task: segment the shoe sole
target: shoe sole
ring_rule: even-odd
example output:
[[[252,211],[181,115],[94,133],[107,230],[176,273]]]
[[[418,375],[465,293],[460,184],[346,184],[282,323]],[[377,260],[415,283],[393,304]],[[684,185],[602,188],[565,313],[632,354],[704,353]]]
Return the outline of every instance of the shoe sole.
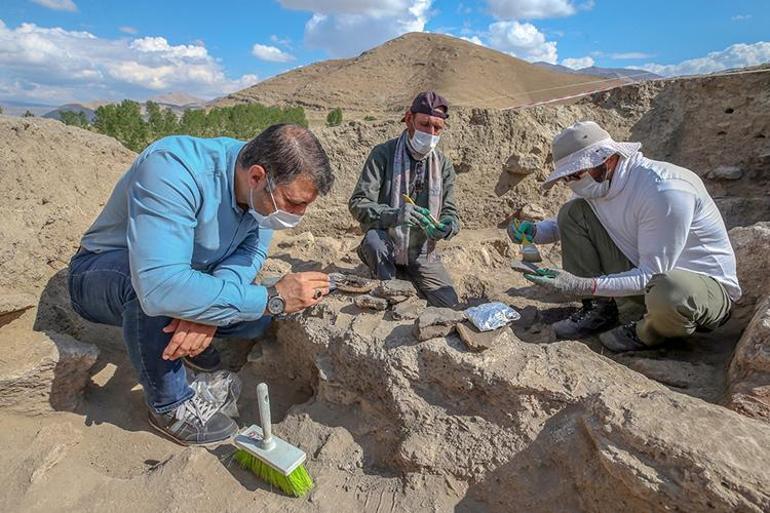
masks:
[[[217,440],[205,442],[196,442],[183,440],[176,437],[166,430],[156,424],[150,414],[148,414],[148,422],[152,428],[163,435],[170,440],[178,444],[186,447],[193,446],[205,446],[203,447],[219,444],[229,439],[237,433],[237,429],[232,435],[228,435],[224,438]]]

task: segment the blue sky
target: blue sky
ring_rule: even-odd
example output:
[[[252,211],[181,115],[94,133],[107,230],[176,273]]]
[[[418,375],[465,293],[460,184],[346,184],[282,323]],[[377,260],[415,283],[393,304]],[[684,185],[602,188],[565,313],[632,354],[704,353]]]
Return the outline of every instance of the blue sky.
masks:
[[[196,1],[3,0],[0,10],[0,100],[34,101],[51,104],[129,97],[141,100],[157,94],[180,90],[206,98],[220,96],[295,67],[328,58],[349,57],[408,31],[436,32],[458,36],[530,61],[542,60],[577,68],[592,64],[605,67],[638,67],[666,75],[702,73],[770,61],[770,3],[766,0],[647,0],[643,1],[567,0],[324,0]]]

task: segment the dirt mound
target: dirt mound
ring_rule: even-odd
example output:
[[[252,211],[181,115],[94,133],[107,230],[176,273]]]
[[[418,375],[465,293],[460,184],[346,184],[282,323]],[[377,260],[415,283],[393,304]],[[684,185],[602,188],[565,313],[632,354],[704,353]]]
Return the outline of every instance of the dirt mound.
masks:
[[[445,95],[452,106],[469,106],[487,108],[506,108],[598,89],[622,83],[586,75],[561,73],[537,66],[503,53],[459,39],[439,34],[408,33],[350,59],[324,61],[287,72],[219,100],[214,105],[258,102],[270,105],[300,105],[311,110],[327,111],[342,106],[346,115],[373,114],[405,110],[417,92],[433,88]]]
[[[50,276],[67,265],[78,246],[80,237],[93,220],[106,200],[119,176],[126,170],[136,155],[113,139],[47,119],[0,116],[0,239],[0,285],[22,291],[40,291]]]

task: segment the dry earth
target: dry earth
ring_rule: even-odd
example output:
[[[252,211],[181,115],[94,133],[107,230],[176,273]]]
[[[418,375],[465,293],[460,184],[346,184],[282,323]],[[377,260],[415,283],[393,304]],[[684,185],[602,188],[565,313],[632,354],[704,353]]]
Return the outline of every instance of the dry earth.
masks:
[[[0,269],[0,465],[7,475],[0,496],[2,511],[275,511],[636,512],[769,511],[770,505],[770,285],[763,273],[769,264],[770,73],[628,86],[571,105],[512,112],[472,109],[459,111],[443,143],[459,171],[459,198],[465,231],[441,250],[464,301],[505,300],[523,315],[483,353],[470,352],[455,332],[420,342],[414,337],[414,320],[394,320],[391,312],[362,312],[349,295],[335,294],[319,307],[278,323],[266,341],[216,342],[245,383],[240,422],[256,421],[253,386],[261,379],[271,384],[278,433],[306,449],[317,486],[307,499],[290,499],[275,493],[233,464],[231,444],[210,448],[182,448],[147,431],[140,389],[129,366],[118,330],[92,325],[77,318],[67,305],[66,260],[133,155],[112,140],[46,120],[0,117],[0,198],[2,263]],[[715,332],[670,348],[628,356],[603,354],[596,340],[554,342],[548,325],[575,308],[556,297],[546,297],[508,268],[517,251],[497,228],[510,214],[552,215],[566,192],[542,196],[537,189],[549,165],[547,141],[560,127],[588,117],[604,123],[617,138],[643,141],[645,154],[690,167],[704,178],[728,221],[746,294],[731,322]],[[362,271],[354,252],[358,236],[346,213],[346,199],[369,146],[401,130],[395,121],[373,125],[361,123],[319,131],[339,173],[338,190],[320,202],[298,232],[276,240],[263,274],[310,269]],[[548,263],[559,265],[559,247],[543,248]],[[628,318],[641,313],[630,304],[622,308]]]

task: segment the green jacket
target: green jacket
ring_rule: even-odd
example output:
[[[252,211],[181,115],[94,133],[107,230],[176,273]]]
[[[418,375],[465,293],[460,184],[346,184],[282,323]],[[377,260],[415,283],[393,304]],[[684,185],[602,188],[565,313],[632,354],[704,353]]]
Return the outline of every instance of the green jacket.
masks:
[[[373,229],[386,230],[396,225],[398,216],[398,208],[392,207],[390,195],[395,150],[398,137],[376,146],[370,153],[349,202],[349,210],[359,223],[364,232]],[[443,182],[442,203],[439,220],[452,219],[452,231],[447,239],[456,235],[459,231],[460,227],[454,192],[455,172],[452,163],[440,150],[435,149],[442,171]],[[420,247],[426,242],[426,237],[422,230],[412,229],[410,233],[410,247]],[[426,186],[414,200],[420,206],[428,208],[428,187]],[[413,176],[418,162],[410,157],[411,164],[410,168]]]

